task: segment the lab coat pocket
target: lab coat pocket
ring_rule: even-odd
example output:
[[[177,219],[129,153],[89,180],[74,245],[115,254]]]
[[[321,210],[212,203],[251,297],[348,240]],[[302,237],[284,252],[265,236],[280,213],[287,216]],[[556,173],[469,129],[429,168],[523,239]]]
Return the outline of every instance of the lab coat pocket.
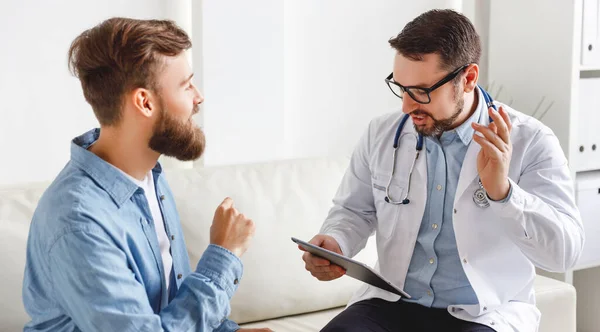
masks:
[[[383,179],[372,178],[372,188],[374,201],[376,210],[377,222],[376,234],[378,240],[388,240],[394,232],[404,206],[402,205],[396,205],[385,201],[386,195],[386,186],[389,184]],[[405,194],[405,188],[399,185],[392,183],[389,187],[389,198],[393,201],[399,201],[403,199]]]

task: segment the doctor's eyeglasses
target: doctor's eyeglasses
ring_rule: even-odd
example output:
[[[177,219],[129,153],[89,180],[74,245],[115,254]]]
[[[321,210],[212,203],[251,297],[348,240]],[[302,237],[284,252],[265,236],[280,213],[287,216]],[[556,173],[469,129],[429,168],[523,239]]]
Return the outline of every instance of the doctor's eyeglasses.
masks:
[[[421,104],[428,104],[431,102],[430,93],[442,86],[456,77],[463,70],[471,64],[467,64],[458,68],[446,76],[429,88],[426,88],[414,86],[404,86],[398,83],[393,80],[393,73],[391,73],[387,76],[385,80],[387,84],[390,89],[395,95],[401,99],[403,99],[404,92],[408,93],[408,94],[412,99]]]

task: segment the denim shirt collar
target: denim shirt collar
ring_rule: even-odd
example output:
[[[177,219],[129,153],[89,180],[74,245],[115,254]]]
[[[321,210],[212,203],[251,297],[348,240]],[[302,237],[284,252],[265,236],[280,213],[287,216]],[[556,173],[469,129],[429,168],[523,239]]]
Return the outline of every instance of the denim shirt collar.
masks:
[[[104,190],[108,193],[119,208],[140,188],[117,169],[87,149],[98,140],[100,133],[100,128],[95,128],[73,139],[71,145],[71,161],[77,165],[81,170],[85,172]],[[153,174],[157,177],[162,172],[162,168],[158,162],[153,169]]]

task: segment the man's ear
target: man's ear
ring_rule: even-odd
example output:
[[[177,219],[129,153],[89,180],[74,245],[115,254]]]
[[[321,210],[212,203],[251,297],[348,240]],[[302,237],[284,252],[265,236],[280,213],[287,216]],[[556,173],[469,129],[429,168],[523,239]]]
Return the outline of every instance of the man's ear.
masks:
[[[479,72],[479,68],[477,64],[472,64],[465,68],[465,71],[466,75],[465,75],[463,80],[464,84],[464,92],[468,93],[474,90],[477,85]]]
[[[138,88],[133,90],[130,97],[135,109],[143,116],[150,118],[157,110],[156,96],[150,90],[143,88]]]

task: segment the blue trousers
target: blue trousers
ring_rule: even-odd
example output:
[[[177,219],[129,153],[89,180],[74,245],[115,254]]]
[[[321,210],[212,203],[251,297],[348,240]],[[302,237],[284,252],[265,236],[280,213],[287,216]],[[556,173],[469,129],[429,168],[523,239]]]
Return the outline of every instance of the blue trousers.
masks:
[[[440,331],[457,332],[493,332],[494,330],[487,326],[458,319],[450,315],[446,309],[427,308],[418,304],[410,303],[401,300],[397,302],[390,302],[380,299],[369,299],[353,304],[338,315],[323,328],[320,332],[436,332]]]

